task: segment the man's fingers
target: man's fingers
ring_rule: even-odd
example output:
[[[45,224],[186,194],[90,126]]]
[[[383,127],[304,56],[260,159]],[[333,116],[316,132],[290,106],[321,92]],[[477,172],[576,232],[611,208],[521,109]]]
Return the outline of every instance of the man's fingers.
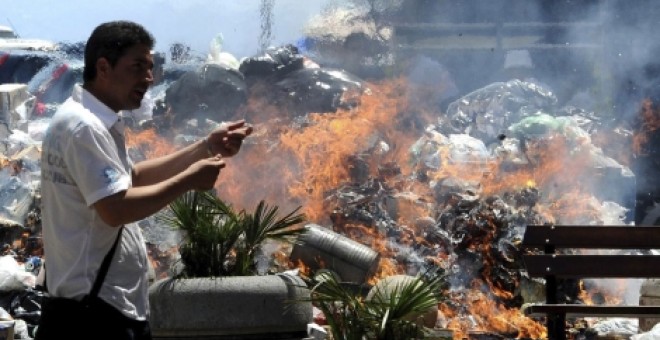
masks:
[[[248,135],[252,133],[253,129],[252,125],[247,123],[243,120],[238,120],[240,121],[226,122],[222,123],[218,129],[217,132],[224,136],[228,136],[244,138]]]
[[[213,165],[221,167],[219,168],[224,168],[226,165],[225,161],[222,156],[218,154],[212,157],[209,157],[208,159],[211,163]]]
[[[227,137],[225,138],[234,139],[243,139],[249,135],[250,135],[252,131],[252,127],[250,126],[244,126],[244,127],[234,130],[228,131],[227,133]]]
[[[244,137],[252,133],[253,129],[252,125],[247,123],[243,120],[232,122],[228,123],[224,123],[228,125],[223,126],[226,128],[227,134],[231,135],[236,134],[238,134]]]
[[[243,120],[224,123],[207,137],[207,140],[211,146],[210,150],[215,153],[218,152],[223,156],[230,157],[237,153],[241,146],[244,139],[252,133],[253,129],[252,125],[247,123]]]
[[[214,159],[214,161],[220,168],[224,168],[226,165],[225,161],[220,157],[216,156]]]
[[[222,123],[222,125],[226,130],[230,132],[234,130],[238,129],[242,127],[246,124],[245,120],[237,120],[239,121],[226,122]]]
[[[251,134],[253,130],[253,126],[251,124],[247,124],[247,122],[242,129],[242,133],[246,136]]]

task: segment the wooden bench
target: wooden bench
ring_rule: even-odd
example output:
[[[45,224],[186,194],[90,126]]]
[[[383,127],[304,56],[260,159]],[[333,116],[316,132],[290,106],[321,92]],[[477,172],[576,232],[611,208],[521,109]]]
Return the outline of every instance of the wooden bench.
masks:
[[[557,286],[559,279],[610,278],[660,278],[660,256],[623,254],[615,255],[586,255],[576,254],[566,255],[567,250],[588,249],[641,250],[660,249],[660,226],[570,226],[548,225],[531,225],[526,228],[522,244],[523,248],[528,251],[522,257],[529,277],[545,277],[546,302],[542,304],[532,304],[524,310],[527,316],[547,316],[548,339],[557,340],[566,340],[565,317],[660,317],[660,306],[587,305],[558,303]]]

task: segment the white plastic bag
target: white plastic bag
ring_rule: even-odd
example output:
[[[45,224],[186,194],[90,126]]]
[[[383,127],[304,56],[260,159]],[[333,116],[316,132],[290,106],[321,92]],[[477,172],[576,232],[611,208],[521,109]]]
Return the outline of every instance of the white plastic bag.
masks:
[[[240,63],[232,54],[226,52],[222,52],[223,37],[222,34],[218,34],[210,43],[210,48],[209,53],[207,58],[207,62],[212,63],[220,64],[227,67],[237,70],[239,69]]]
[[[36,282],[36,277],[31,273],[25,271],[12,256],[2,256],[0,259],[0,291],[19,291],[34,287]]]

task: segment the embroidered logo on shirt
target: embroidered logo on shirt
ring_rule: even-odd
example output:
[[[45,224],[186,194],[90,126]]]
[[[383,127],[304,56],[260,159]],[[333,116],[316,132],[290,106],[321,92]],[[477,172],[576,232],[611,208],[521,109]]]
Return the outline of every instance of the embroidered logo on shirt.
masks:
[[[106,180],[106,184],[114,183],[117,182],[120,176],[119,171],[111,167],[106,167],[103,171],[103,175]]]

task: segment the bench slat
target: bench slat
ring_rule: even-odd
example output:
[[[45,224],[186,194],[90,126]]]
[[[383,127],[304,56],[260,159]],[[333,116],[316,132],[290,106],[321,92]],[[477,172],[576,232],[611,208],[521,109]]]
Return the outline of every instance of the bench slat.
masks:
[[[524,309],[524,313],[529,316],[544,316],[549,313],[552,314],[564,314],[568,317],[583,317],[587,316],[596,317],[627,317],[631,318],[644,316],[645,317],[656,316],[660,318],[660,306],[599,306],[576,305],[558,304],[537,304],[528,306]]]
[[[522,245],[525,247],[543,247],[547,245],[552,245],[558,248],[566,248],[605,249],[609,248],[614,249],[660,249],[660,226],[563,226],[531,225],[526,227]]]
[[[538,255],[524,255],[523,260],[526,269],[530,277],[542,277],[550,275],[565,278],[655,278],[660,277],[660,256],[650,255],[562,255],[540,254]]]

